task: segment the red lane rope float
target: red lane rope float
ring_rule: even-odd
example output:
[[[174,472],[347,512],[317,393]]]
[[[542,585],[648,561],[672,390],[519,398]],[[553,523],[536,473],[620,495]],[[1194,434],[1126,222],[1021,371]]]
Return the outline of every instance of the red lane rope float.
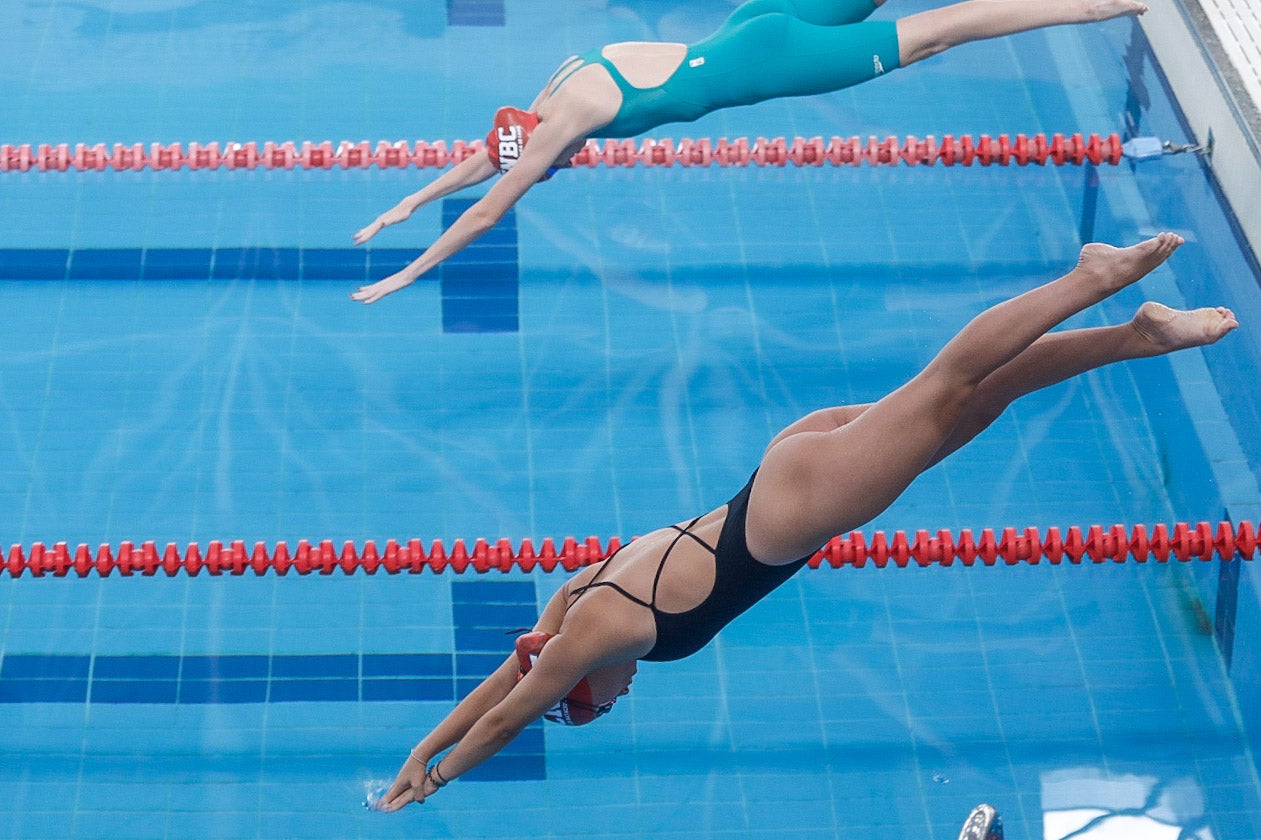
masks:
[[[1124,152],[1119,135],[1071,134],[998,135],[925,137],[845,138],[765,138],[653,140],[589,141],[572,159],[575,166],[769,166],[918,165],[971,166],[1119,164]],[[444,141],[342,142],[225,143],[154,144],[42,144],[0,145],[0,172],[103,171],[252,169],[288,169],[441,168],[461,161],[483,149],[483,142],[456,140],[448,147]]]
[[[84,543],[72,549],[65,543],[12,546],[0,566],[0,577],[108,577],[116,571],[122,576],[232,575],[301,574],[398,574],[530,571],[573,571],[605,559],[618,549],[622,541],[615,537],[602,544],[596,536],[580,541],[568,536],[559,545],[549,537],[536,547],[528,538],[515,546],[506,538],[493,543],[478,538],[471,548],[459,538],[448,548],[439,540],[427,547],[418,539],[386,542],[382,549],[370,540],[360,548],[348,541],[338,549],[332,541],[313,543],[303,540],[292,548],[282,541],[271,548],[261,542],[249,547],[242,541],[189,544],[182,552],[173,542],[160,550],[154,542],[122,542],[116,549],[105,543],[94,551]],[[1252,559],[1258,550],[1258,528],[1248,521],[1237,525],[1224,521],[1214,526],[1207,523],[1145,526],[1071,527],[1063,534],[1054,526],[1041,533],[1037,528],[984,529],[977,538],[967,529],[958,532],[919,530],[912,536],[897,530],[891,538],[877,530],[869,541],[861,531],[833,538],[808,562],[812,568],[934,566],[1039,564],[1044,559],[1051,564],[1192,561]]]

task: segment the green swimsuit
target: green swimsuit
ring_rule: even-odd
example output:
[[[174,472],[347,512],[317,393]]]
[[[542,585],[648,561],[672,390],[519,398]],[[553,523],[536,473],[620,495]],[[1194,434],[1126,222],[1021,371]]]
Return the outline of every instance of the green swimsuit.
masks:
[[[553,77],[552,93],[573,73],[590,63],[604,66],[622,93],[622,104],[612,122],[593,133],[599,137],[631,137],[665,123],[692,121],[714,110],[781,97],[819,94],[852,86],[899,67],[899,49],[895,22],[862,22],[876,8],[871,0],[750,0],[737,8],[714,34],[690,46],[679,68],[661,85],[644,89],[632,86],[598,48],[564,62]]]

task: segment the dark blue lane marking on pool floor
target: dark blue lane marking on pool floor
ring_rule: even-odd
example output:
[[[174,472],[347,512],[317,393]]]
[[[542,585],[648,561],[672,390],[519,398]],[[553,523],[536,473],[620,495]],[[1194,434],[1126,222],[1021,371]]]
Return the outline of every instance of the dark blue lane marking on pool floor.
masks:
[[[448,333],[465,332],[518,332],[519,286],[518,237],[514,210],[509,210],[493,229],[442,264],[440,275],[443,331]],[[445,199],[442,206],[442,223],[445,230],[476,201],[471,199]]]
[[[455,696],[452,654],[379,654],[187,656],[165,655],[51,655],[10,653],[0,659],[0,702],[14,703],[37,702],[156,703],[190,704],[319,701],[452,701]]]
[[[468,26],[501,27],[505,26],[505,0],[447,0],[447,22],[449,26]]]
[[[6,653],[0,660],[0,703],[161,703],[194,704],[221,703],[293,703],[306,700],[378,701],[389,700],[428,700],[450,702],[468,694],[512,652],[513,629],[532,627],[536,617],[535,586],[529,581],[457,581],[451,585],[451,625],[454,629],[454,653],[317,653],[289,655],[184,656],[176,655],[67,655],[63,653]]]
[[[452,584],[452,606],[455,649],[455,683],[458,697],[463,698],[504,662],[505,657],[512,649],[516,630],[532,628],[538,616],[535,584],[531,581],[457,581]],[[492,758],[461,778],[472,781],[545,779],[545,738],[542,721],[537,721],[529,726],[505,748]]]
[[[1241,567],[1242,561],[1237,553],[1230,561],[1219,561],[1218,585],[1214,626],[1214,634],[1228,672],[1231,668],[1233,658]]]
[[[0,280],[57,281],[203,281],[207,280],[312,281],[345,282],[349,290],[384,278],[400,270],[423,253],[423,249],[247,248],[120,249],[0,249]],[[421,279],[440,283],[443,332],[454,333],[518,332],[520,271],[515,211],[509,211],[494,228]],[[448,227],[475,201],[467,199],[446,199],[442,205],[443,227]]]
[[[201,704],[265,703],[327,701],[441,701],[449,704],[467,695],[511,654],[515,631],[532,627],[537,616],[535,584],[528,581],[477,581],[452,583],[452,619],[455,653],[261,655],[86,655],[5,653],[0,659],[0,703]],[[500,753],[463,777],[469,781],[546,779],[544,728],[539,721],[528,727]]]
[[[360,285],[389,275],[404,267],[422,253],[422,249],[239,248],[197,248],[157,249],[124,248],[120,249],[0,249],[0,280],[141,280],[164,281],[189,280],[329,280]],[[439,280],[440,271],[424,279]]]

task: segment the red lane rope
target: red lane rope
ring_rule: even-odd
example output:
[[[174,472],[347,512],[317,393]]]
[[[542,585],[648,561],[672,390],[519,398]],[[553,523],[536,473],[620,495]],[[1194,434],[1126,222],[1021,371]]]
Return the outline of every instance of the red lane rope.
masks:
[[[971,166],[1119,164],[1123,154],[1120,135],[1070,134],[997,135],[924,137],[844,138],[765,138],[653,140],[591,141],[573,157],[574,166],[767,166],[918,165]],[[456,140],[448,147],[444,141],[342,142],[225,143],[153,144],[43,144],[0,145],[0,172],[105,171],[236,169],[286,169],[443,168],[482,150],[483,142]]]
[[[617,550],[622,541],[615,536],[603,544],[596,536],[580,541],[568,536],[558,545],[549,537],[537,547],[528,538],[515,546],[506,538],[493,543],[478,538],[472,547],[457,538],[449,549],[439,540],[427,547],[418,539],[386,542],[382,549],[370,540],[360,548],[348,541],[338,549],[332,541],[300,542],[292,549],[282,541],[271,548],[260,542],[250,548],[242,541],[189,544],[182,550],[173,542],[160,550],[154,542],[101,545],[94,551],[84,543],[72,549],[65,543],[12,546],[0,567],[0,577],[108,577],[116,570],[121,576],[234,575],[285,575],[377,573],[397,574],[575,570],[603,560]],[[898,530],[890,537],[878,530],[869,541],[861,531],[833,538],[808,562],[811,567],[951,566],[1038,564],[1044,559],[1052,565],[1135,561],[1252,560],[1258,549],[1257,529],[1250,521],[1234,525],[1224,520],[1215,526],[1208,523],[1143,526],[1071,527],[1063,534],[1054,526],[1041,533],[1037,528],[983,529],[978,539],[967,528],[956,535],[947,530],[915,532],[913,538]]]

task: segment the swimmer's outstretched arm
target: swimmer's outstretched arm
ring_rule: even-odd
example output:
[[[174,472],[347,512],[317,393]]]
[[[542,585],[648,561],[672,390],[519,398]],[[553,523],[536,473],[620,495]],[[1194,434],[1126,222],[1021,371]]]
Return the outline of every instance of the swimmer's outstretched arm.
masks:
[[[438,788],[428,771],[435,756],[460,741],[485,713],[503,701],[517,684],[518,668],[515,656],[511,656],[457,705],[411,752],[401,768],[392,786],[377,807],[381,810],[392,811],[412,801],[420,802]],[[449,778],[445,766],[441,771],[444,778]]]
[[[437,789],[485,761],[503,749],[527,727],[560,701],[579,681],[594,669],[610,663],[607,647],[590,634],[569,632],[553,636],[527,675],[516,681],[514,661],[506,662],[491,678],[499,687],[510,678],[516,682],[499,703],[478,715],[451,750],[427,769],[421,763],[421,746],[427,751],[444,739],[436,736],[451,720],[446,721],[417,748],[416,757],[407,759],[394,784],[382,799],[381,810],[395,811],[412,802],[422,802]],[[497,689],[487,688],[488,695]],[[451,731],[458,725],[452,722]]]
[[[402,270],[380,281],[362,287],[351,295],[352,299],[371,304],[410,284],[444,260],[461,250],[494,227],[507,211],[535,184],[546,175],[548,169],[580,135],[570,132],[561,120],[549,120],[539,124],[517,163],[490,190],[486,195],[469,208],[419,257]],[[486,156],[486,166],[491,163]]]
[[[355,245],[361,245],[367,242],[385,227],[406,221],[420,207],[453,193],[486,181],[496,173],[497,169],[486,152],[482,150],[464,160],[419,191],[406,197],[394,207],[379,216],[374,222],[355,233],[353,239]]]
[[[413,801],[420,802],[437,789],[427,770],[435,756],[463,739],[486,714],[500,705],[518,685],[519,667],[515,654],[511,656],[454,708],[438,726],[421,740],[406,759],[393,784],[379,805],[381,810],[394,811]],[[559,632],[565,612],[565,586],[553,596],[535,624],[535,629],[555,634]],[[444,762],[438,772],[449,781],[452,765]],[[556,699],[563,697],[567,687]]]

